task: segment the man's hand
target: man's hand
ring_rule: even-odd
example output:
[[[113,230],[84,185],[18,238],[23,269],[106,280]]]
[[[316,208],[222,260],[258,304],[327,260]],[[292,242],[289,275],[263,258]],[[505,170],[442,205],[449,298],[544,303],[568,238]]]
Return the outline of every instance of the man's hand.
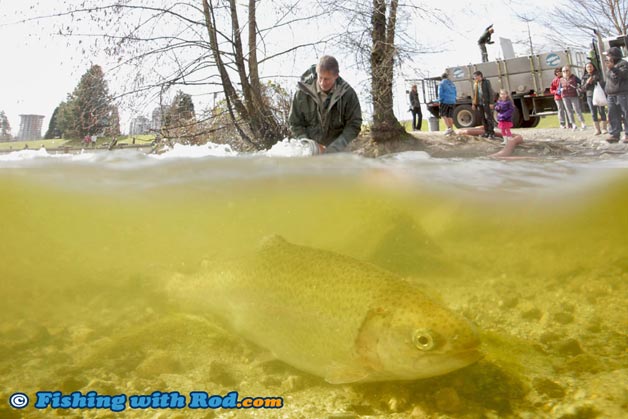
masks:
[[[319,148],[319,152],[320,154],[324,154],[326,150],[326,147],[324,145],[317,143],[317,144]]]
[[[491,110],[494,110],[495,106],[492,104],[490,104],[489,107]]]
[[[476,105],[472,105],[472,110],[474,111],[478,110],[477,109]]]

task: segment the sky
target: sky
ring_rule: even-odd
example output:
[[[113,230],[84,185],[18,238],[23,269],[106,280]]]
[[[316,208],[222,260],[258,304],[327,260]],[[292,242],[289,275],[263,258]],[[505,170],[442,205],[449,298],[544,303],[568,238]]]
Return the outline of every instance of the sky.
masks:
[[[73,3],[67,0],[0,0],[0,107],[8,116],[14,136],[18,134],[20,114],[44,114],[43,132],[47,128],[50,117],[56,106],[71,93],[82,75],[94,62],[99,64],[106,70],[116,62],[103,54],[86,58],[79,52],[89,40],[59,36],[56,21],[46,20],[31,20],[24,22],[24,18],[47,15],[63,9],[63,3]],[[517,1],[476,0],[470,9],[466,0],[451,0],[445,4],[447,12],[439,12],[451,21],[449,28],[434,19],[424,21],[414,17],[406,29],[412,43],[422,44],[430,52],[413,56],[399,67],[395,84],[395,111],[399,119],[407,119],[407,98],[404,90],[408,88],[408,79],[440,75],[446,67],[477,62],[480,57],[477,40],[486,26],[495,24],[494,45],[489,45],[489,57],[493,59],[501,56],[498,46],[500,37],[509,38],[514,42],[527,40],[528,26],[515,16],[515,10],[535,18],[548,2],[539,0]],[[337,55],[347,55],[341,59],[341,74],[359,93],[364,107],[368,83],[367,75],[351,63],[350,52],[337,50]],[[148,104],[146,109],[120,109],[122,131],[126,133],[131,118],[140,114],[148,116],[156,104]],[[281,73],[299,76],[305,69],[302,60],[294,60],[282,66]],[[530,23],[533,41],[542,49],[544,29],[538,18]],[[210,104],[202,102],[210,96],[200,94],[195,102],[197,109]],[[515,44],[515,53],[522,54],[526,52],[526,45]],[[111,90],[116,91],[116,80],[109,80]],[[299,42],[299,33],[294,33],[293,43]],[[315,62],[317,57],[312,57],[311,62]],[[285,86],[291,91],[294,86]],[[296,79],[285,83],[296,83]]]

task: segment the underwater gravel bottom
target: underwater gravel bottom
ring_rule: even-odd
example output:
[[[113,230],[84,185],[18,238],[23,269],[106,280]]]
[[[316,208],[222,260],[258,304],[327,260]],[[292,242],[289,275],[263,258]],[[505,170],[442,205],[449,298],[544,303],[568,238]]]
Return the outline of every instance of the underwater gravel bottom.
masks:
[[[628,216],[628,177],[623,169],[596,170],[583,164],[555,166],[474,161],[413,160],[411,155],[367,162],[349,156],[318,160],[244,159],[173,160],[147,163],[143,160],[16,163],[0,169],[2,236],[0,243],[0,418],[77,417],[300,418],[620,418],[628,407]],[[267,350],[232,330],[213,312],[168,291],[172,281],[198,277],[209,266],[219,272],[229,261],[254,258],[266,236],[278,235],[293,244],[340,255],[386,270],[420,287],[427,296],[469,320],[478,330],[484,357],[474,364],[445,375],[418,380],[333,385],[271,357]],[[149,395],[156,392],[202,393],[225,395],[236,390],[241,397],[282,397],[282,409],[123,409],[35,409],[37,391],[109,395]],[[28,395],[31,404],[20,411],[9,405],[10,396],[19,392]],[[195,298],[212,305],[212,292],[204,289]],[[295,268],[294,287],[299,288],[299,272]]]

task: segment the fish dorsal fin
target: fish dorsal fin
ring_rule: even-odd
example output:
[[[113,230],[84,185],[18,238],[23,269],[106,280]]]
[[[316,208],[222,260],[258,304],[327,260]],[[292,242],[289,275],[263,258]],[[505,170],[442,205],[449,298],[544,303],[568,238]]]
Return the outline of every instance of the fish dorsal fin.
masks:
[[[366,380],[370,374],[368,370],[356,365],[346,365],[334,362],[328,367],[324,379],[331,384],[345,384],[358,382]]]
[[[284,238],[277,234],[273,234],[266,236],[260,241],[259,246],[259,250],[265,250],[274,248],[278,246],[283,246],[289,243]]]

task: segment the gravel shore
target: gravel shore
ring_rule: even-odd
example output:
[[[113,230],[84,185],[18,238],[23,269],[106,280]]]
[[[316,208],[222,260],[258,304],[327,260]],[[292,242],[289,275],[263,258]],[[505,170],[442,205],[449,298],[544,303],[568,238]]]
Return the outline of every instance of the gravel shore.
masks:
[[[513,156],[523,156],[538,159],[573,158],[607,158],[628,153],[628,143],[622,142],[611,144],[606,141],[608,134],[595,135],[594,127],[588,127],[584,130],[573,131],[568,129],[552,128],[538,129],[532,128],[512,130],[513,134],[517,134],[523,137],[524,142],[515,149]],[[426,151],[431,157],[440,158],[471,158],[488,156],[502,149],[501,140],[489,140],[481,137],[457,134],[447,137],[444,132],[412,132],[407,139],[398,140],[380,144],[373,142],[369,134],[362,135],[350,145],[349,150],[365,157],[376,157],[387,154],[408,151]]]

